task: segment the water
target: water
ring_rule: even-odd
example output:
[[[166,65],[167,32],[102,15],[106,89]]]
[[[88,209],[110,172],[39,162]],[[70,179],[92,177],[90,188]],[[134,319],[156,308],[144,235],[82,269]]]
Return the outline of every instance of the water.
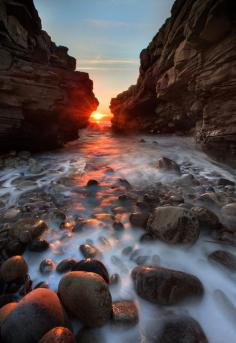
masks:
[[[79,261],[82,257],[78,247],[90,239],[103,253],[103,261],[110,274],[117,273],[121,276],[121,285],[111,287],[112,300],[129,299],[135,300],[138,306],[140,318],[139,329],[142,331],[148,321],[161,314],[165,309],[180,313],[189,314],[201,324],[211,343],[236,342],[236,280],[235,275],[210,264],[206,258],[209,253],[223,247],[215,243],[209,243],[209,237],[202,235],[193,247],[170,246],[159,241],[140,243],[139,238],[145,231],[131,227],[128,220],[130,211],[136,210],[135,200],[128,209],[117,200],[119,195],[128,193],[136,199],[140,198],[145,192],[155,189],[161,181],[167,192],[178,192],[180,188],[178,184],[179,176],[160,173],[156,167],[157,160],[162,156],[169,157],[181,165],[182,173],[192,173],[200,182],[199,190],[203,191],[208,186],[214,187],[220,176],[236,181],[236,173],[230,167],[217,163],[197,148],[191,138],[147,136],[142,135],[124,136],[115,135],[109,129],[98,131],[91,128],[83,131],[79,140],[68,145],[64,149],[34,156],[43,172],[33,175],[26,165],[2,171],[0,175],[1,189],[0,194],[6,201],[6,208],[19,205],[27,194],[40,189],[62,201],[62,207],[67,216],[68,227],[74,224],[76,216],[92,219],[85,231],[74,234],[71,230],[59,230],[57,221],[46,218],[50,230],[43,235],[50,243],[50,249],[42,253],[24,253],[29,265],[31,279],[35,286],[39,281],[48,280],[51,289],[56,290],[61,276],[56,271],[48,275],[40,275],[39,265],[43,258],[51,258],[56,264],[65,258],[73,258]],[[202,300],[197,302],[190,302],[166,308],[148,303],[137,297],[130,278],[130,272],[137,264],[121,253],[126,246],[131,246],[135,249],[141,249],[141,255],[149,256],[148,264],[153,256],[158,254],[161,266],[187,272],[196,275],[204,284],[205,294]],[[138,328],[125,331],[103,328],[106,342],[122,342]],[[101,184],[96,194],[89,194],[85,186],[89,179],[96,179]],[[121,221],[125,227],[125,231],[117,233],[112,229],[112,216]],[[18,178],[32,180],[30,184],[15,184]],[[181,192],[185,198],[191,190],[186,186]],[[131,189],[118,179],[126,179],[132,187]],[[110,242],[105,246],[100,237],[104,237]],[[233,247],[223,246],[226,250],[233,252]],[[104,216],[100,214],[108,214],[111,216]]]

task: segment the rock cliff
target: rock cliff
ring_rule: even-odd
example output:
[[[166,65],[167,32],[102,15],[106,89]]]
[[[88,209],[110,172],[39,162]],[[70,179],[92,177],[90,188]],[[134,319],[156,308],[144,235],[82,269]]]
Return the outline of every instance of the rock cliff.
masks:
[[[78,138],[78,129],[86,126],[90,114],[97,108],[98,102],[93,93],[93,84],[87,73],[75,71],[76,65],[76,60],[67,54],[68,48],[61,46],[57,47],[48,34],[42,30],[41,22],[32,0],[0,0],[0,150],[23,148],[37,150],[61,146],[64,142]]]
[[[196,140],[208,149],[214,150],[218,152],[226,151],[236,154],[236,0],[176,0],[172,8],[171,16],[165,23],[149,45],[140,53],[140,73],[137,83],[111,101],[111,110],[114,114],[113,127],[122,130],[130,129],[164,133],[195,133]]]

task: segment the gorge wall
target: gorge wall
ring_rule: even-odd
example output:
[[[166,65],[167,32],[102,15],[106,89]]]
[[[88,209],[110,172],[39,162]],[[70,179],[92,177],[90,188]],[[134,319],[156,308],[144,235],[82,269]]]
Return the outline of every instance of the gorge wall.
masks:
[[[26,149],[37,150],[61,146],[64,142],[78,138],[78,129],[87,125],[89,115],[98,107],[98,102],[93,93],[93,84],[87,73],[75,71],[76,65],[76,60],[67,54],[68,48],[61,46],[57,47],[48,34],[42,30],[41,22],[32,0],[0,0],[0,150],[15,149]]]
[[[140,53],[140,74],[136,85],[132,86],[126,91],[120,94],[111,101],[111,110],[114,114],[113,127],[120,130],[143,130],[148,132],[171,133],[186,133],[195,132],[196,140],[205,147],[215,151],[236,154],[236,0],[176,0],[172,8],[171,16],[165,23],[149,45]]]

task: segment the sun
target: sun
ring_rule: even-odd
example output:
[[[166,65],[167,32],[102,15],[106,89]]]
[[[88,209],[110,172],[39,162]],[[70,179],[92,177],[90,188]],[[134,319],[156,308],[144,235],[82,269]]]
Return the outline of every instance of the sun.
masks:
[[[106,122],[111,120],[112,116],[111,114],[106,114],[98,112],[93,112],[90,117],[89,119],[90,123],[101,123]]]

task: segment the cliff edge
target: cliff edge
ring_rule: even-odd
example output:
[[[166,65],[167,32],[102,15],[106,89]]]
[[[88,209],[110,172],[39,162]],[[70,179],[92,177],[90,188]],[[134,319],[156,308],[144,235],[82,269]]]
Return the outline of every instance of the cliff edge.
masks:
[[[120,130],[142,130],[148,132],[187,134],[195,132],[196,141],[209,150],[236,154],[236,4],[235,0],[176,0],[172,8],[171,16],[165,23],[149,45],[140,53],[140,73],[137,83],[111,101],[111,110],[114,115],[113,122],[113,127]]]
[[[87,73],[75,71],[76,65],[76,60],[68,55],[68,48],[61,46],[57,47],[48,34],[42,30],[41,22],[32,0],[0,0],[0,150],[17,149],[24,149],[37,150],[57,147],[68,141],[78,138],[78,129],[86,127],[90,114],[98,107],[98,102],[93,93],[93,84]]]

